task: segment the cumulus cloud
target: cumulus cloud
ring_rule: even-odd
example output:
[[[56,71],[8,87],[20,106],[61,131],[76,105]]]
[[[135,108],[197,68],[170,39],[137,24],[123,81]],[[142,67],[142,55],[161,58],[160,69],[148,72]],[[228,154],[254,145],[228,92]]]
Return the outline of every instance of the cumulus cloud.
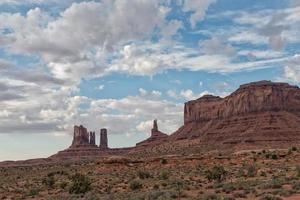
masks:
[[[204,17],[206,12],[210,5],[216,2],[216,0],[200,0],[202,1],[196,0],[185,0],[184,2],[184,6],[183,10],[186,12],[192,12],[192,14],[190,18],[190,21],[192,28],[195,28],[197,24],[197,22],[202,21]]]
[[[13,14],[5,13],[0,15],[0,28],[6,28],[14,30],[4,36],[13,39],[8,48],[9,52],[24,54],[39,54],[48,65],[52,73],[59,78],[72,78],[78,79],[96,72],[101,73],[105,60],[99,60],[99,55],[104,55],[120,44],[133,40],[142,40],[150,37],[156,27],[162,27],[165,23],[165,16],[168,11],[156,1],[152,0],[148,1],[142,0],[124,1],[116,0],[115,1],[91,2],[74,3],[57,17],[53,19],[38,8],[29,10],[24,17],[18,13]]]
[[[152,90],[154,91],[148,91],[142,88],[139,88],[140,97],[141,96],[147,98],[160,98],[162,94],[160,91]]]
[[[299,25],[300,27],[299,13],[300,7],[294,6],[293,7],[283,8],[284,9],[270,10],[268,9],[255,12],[247,12],[243,11],[229,14],[237,24],[245,26],[239,29],[241,30],[229,37],[229,41],[240,43],[265,44],[269,44],[270,49],[277,51],[282,51],[285,47],[287,43],[299,42],[299,38],[295,36],[299,34]]]
[[[284,68],[284,78],[291,81],[298,83],[300,83],[300,55],[295,55],[292,59],[288,61],[286,66]]]

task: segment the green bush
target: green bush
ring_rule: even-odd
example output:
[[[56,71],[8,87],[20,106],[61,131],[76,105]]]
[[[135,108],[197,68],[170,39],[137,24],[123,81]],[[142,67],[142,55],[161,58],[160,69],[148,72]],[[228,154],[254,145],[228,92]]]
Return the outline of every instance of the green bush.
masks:
[[[166,170],[162,170],[159,175],[159,179],[162,180],[167,180],[169,178],[170,174],[170,172]]]
[[[277,154],[272,154],[271,159],[275,160],[279,159],[278,158]]]
[[[224,168],[223,166],[214,166],[211,170],[207,170],[205,173],[206,178],[210,181],[215,180],[219,182],[225,178],[227,174],[227,172]]]
[[[268,159],[270,159],[277,160],[278,158],[277,154],[273,152],[271,154],[270,152],[268,153],[264,156]]]
[[[141,182],[137,180],[132,180],[134,181],[131,181],[129,186],[131,190],[138,190],[142,188],[143,186]]]
[[[89,191],[91,190],[91,183],[88,177],[82,174],[77,173],[71,177],[72,182],[71,186],[69,190],[69,193],[80,194],[84,194]]]

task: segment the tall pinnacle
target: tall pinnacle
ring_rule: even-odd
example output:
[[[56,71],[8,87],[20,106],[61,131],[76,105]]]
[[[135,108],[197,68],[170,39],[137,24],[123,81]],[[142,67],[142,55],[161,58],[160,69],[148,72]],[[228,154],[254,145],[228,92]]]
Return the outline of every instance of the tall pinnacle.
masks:
[[[153,122],[153,126],[152,131],[158,131],[157,119],[156,118]]]

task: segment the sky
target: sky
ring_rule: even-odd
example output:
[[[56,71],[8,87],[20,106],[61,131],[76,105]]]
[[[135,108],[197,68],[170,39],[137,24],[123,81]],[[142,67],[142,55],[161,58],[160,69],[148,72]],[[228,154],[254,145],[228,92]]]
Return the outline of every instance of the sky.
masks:
[[[0,160],[15,160],[46,157],[68,147],[71,143],[74,125],[82,124],[92,131],[96,131],[98,145],[100,128],[108,128],[109,147],[123,147],[132,146],[149,136],[153,120],[157,118],[160,131],[170,134],[183,125],[183,103],[206,94],[211,94],[224,97],[234,91],[242,84],[254,81],[265,80],[285,82],[300,86],[300,0],[294,0],[93,0],[0,0]]]

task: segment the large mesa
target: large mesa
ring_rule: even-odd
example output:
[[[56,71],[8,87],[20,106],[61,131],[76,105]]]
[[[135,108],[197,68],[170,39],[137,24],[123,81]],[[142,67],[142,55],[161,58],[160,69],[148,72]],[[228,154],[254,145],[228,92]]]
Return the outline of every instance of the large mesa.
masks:
[[[184,111],[184,126],[182,127],[171,136],[174,140],[183,139],[190,139],[197,138],[201,139],[203,145],[214,145],[218,147],[224,144],[236,144],[241,148],[247,148],[246,146],[257,147],[261,145],[269,145],[273,147],[283,147],[287,145],[298,144],[300,143],[300,89],[296,86],[292,86],[286,83],[276,83],[269,81],[262,81],[241,85],[237,90],[227,97],[223,98],[212,96],[204,96],[196,100],[190,101],[185,104]]]

